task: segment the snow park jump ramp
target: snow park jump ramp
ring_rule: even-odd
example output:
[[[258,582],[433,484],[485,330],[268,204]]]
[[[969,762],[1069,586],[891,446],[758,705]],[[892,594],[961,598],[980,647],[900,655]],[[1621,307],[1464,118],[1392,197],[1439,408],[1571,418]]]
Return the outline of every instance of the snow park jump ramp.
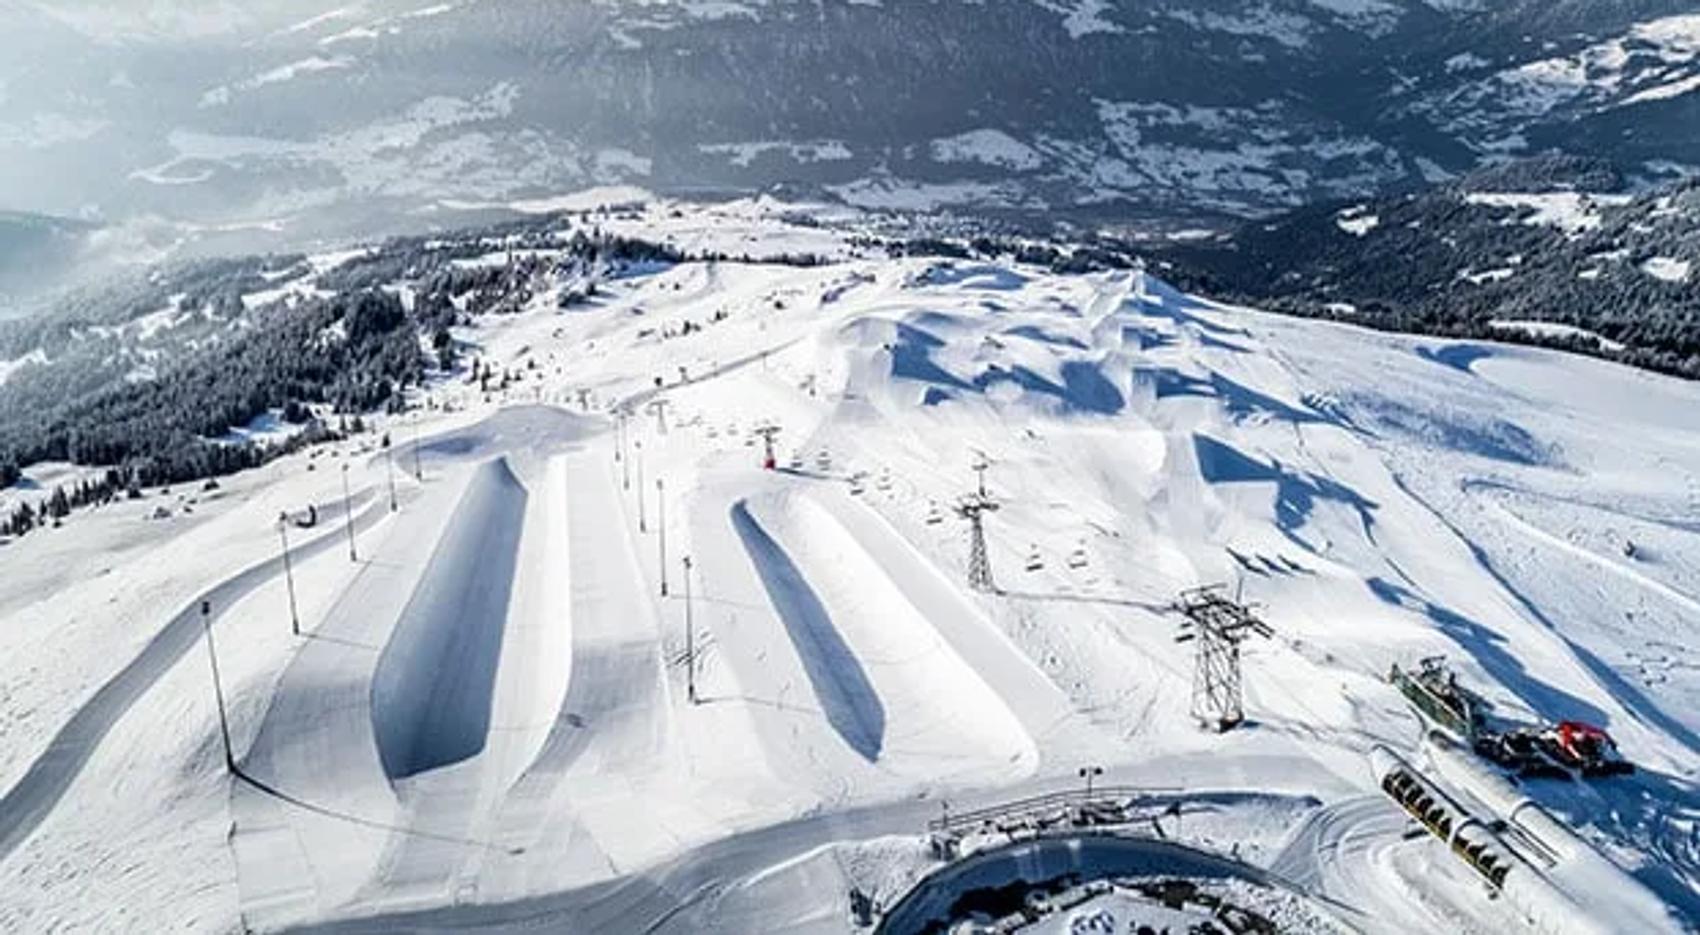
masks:
[[[421,497],[397,514],[380,542],[367,544],[366,561],[321,621],[309,624],[295,656],[280,677],[252,743],[240,759],[245,774],[311,808],[287,802],[240,782],[232,786],[231,809],[237,832],[233,839],[245,912],[263,918],[273,912],[328,908],[348,899],[367,876],[391,829],[400,826],[401,806],[379,758],[371,709],[373,672],[384,647],[442,537],[462,489],[461,476],[439,476]]]
[[[488,846],[483,823],[497,795],[536,753],[566,690],[569,624],[561,608],[565,493],[562,460],[594,426],[561,410],[527,406],[420,442],[425,481],[421,495],[394,516],[382,540],[362,544],[360,570],[323,620],[314,623],[280,679],[242,766],[267,789],[233,786],[234,838],[245,919],[263,926],[300,922],[378,894],[392,902],[442,899]]]
[[[833,512],[799,487],[737,501],[732,507],[731,518],[803,665],[827,719],[855,751],[892,774],[924,776],[935,781],[958,775],[1029,775],[1038,762],[1033,741],[1000,693],[952,647],[910,594]]]
[[[821,601],[782,546],[752,516],[747,501],[740,501],[732,507],[731,521],[740,536],[804,667],[827,721],[853,750],[871,762],[879,758],[884,742],[886,710],[860,661],[845,643]]]
[[[469,758],[484,749],[490,723],[492,695],[514,576],[520,531],[525,514],[527,494],[505,459],[494,459],[476,468],[420,583],[378,661],[371,690],[374,733],[385,772],[392,780],[405,778]]]

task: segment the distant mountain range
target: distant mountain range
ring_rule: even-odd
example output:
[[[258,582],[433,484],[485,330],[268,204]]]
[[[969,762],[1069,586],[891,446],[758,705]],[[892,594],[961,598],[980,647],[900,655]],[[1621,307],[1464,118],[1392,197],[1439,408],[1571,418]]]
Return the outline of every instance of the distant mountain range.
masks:
[[[1700,378],[1700,179],[1630,193],[1621,173],[1599,160],[1548,157],[1493,167],[1421,193],[1310,207],[1247,224],[1231,235],[1171,245],[1158,251],[1174,267],[1164,272],[1189,287],[1283,311],[1339,318],[1382,328],[1530,341],[1587,351],[1670,373]]]
[[[169,219],[185,238],[247,236],[246,245],[459,223],[461,210],[614,182],[666,191],[773,188],[843,199],[858,205],[1186,226],[1438,184],[1492,160],[1553,149],[1610,159],[1637,181],[1668,180],[1700,167],[1700,18],[1690,0],[940,0],[880,4],[850,0],[629,0],[462,2],[387,0],[124,5],[108,0],[32,0],[0,10],[7,62],[0,66],[0,205],[49,213]]]

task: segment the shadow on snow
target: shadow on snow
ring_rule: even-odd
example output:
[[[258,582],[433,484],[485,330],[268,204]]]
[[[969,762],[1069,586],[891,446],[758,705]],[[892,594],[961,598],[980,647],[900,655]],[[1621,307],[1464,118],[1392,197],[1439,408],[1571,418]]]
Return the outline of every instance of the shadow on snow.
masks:
[[[1103,375],[1097,363],[1087,361],[1069,361],[1062,364],[1060,384],[1023,366],[1004,367],[993,363],[969,381],[947,371],[932,360],[932,352],[945,344],[940,338],[911,324],[897,323],[896,338],[889,346],[892,378],[914,380],[930,384],[923,399],[923,405],[935,405],[954,398],[953,391],[981,393],[1000,383],[1014,383],[1025,391],[1054,398],[1061,403],[1064,411],[1108,415],[1119,413],[1127,405],[1121,391]]]
[[[1195,397],[1219,400],[1229,414],[1239,418],[1262,415],[1296,424],[1334,424],[1350,430],[1350,423],[1296,407],[1244,385],[1213,371],[1206,377],[1195,377],[1168,367],[1135,368],[1135,380],[1152,384],[1158,400],[1179,397]]]
[[[1311,475],[1303,476],[1287,470],[1278,462],[1264,463],[1223,442],[1206,435],[1194,433],[1193,440],[1201,477],[1211,484],[1270,482],[1277,484],[1276,520],[1279,527],[1291,539],[1294,532],[1305,525],[1319,500],[1338,502],[1355,509],[1366,532],[1374,526],[1374,512],[1379,506],[1349,487],[1331,479]],[[1300,540],[1293,540],[1309,550]]]
[[[885,710],[860,661],[842,638],[821,601],[786,552],[751,515],[746,504],[740,501],[731,509],[731,519],[798,654],[827,720],[851,748],[870,762],[880,757],[886,720]]]
[[[463,760],[482,752],[488,737],[496,671],[503,639],[527,495],[505,459],[495,459],[477,468],[376,666],[371,689],[372,718],[380,759],[389,778],[400,779]]]

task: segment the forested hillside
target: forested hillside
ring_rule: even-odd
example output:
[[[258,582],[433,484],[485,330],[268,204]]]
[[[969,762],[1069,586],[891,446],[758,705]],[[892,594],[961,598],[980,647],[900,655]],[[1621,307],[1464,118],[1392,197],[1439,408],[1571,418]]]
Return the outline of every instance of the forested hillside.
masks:
[[[403,407],[403,391],[432,375],[447,379],[465,369],[449,330],[459,319],[517,308],[548,277],[581,279],[586,290],[627,263],[679,258],[669,247],[614,237],[566,235],[537,224],[473,232],[448,240],[402,239],[335,257],[265,257],[202,262],[77,295],[52,314],[0,324],[0,488],[17,481],[21,467],[45,460],[114,467],[123,486],[173,483],[252,467],[291,447],[299,431],[320,432],[324,416]],[[273,411],[297,428],[280,440],[228,438],[229,432]],[[519,252],[546,242],[565,249],[561,259],[544,265]],[[473,379],[501,379],[493,366],[473,367]]]
[[[1337,318],[1386,329],[1531,341],[1581,350],[1668,373],[1700,378],[1700,180],[1693,179],[1632,194],[1611,165],[1592,160],[1550,157],[1494,167],[1423,193],[1308,208],[1245,226],[1226,237],[1161,250],[1177,278],[1192,287],[1282,311]]]

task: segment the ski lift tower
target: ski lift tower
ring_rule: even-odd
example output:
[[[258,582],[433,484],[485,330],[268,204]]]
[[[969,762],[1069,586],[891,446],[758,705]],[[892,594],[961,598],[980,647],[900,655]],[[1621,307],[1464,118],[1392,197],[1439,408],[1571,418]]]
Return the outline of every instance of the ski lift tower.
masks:
[[[776,469],[775,440],[780,431],[780,427],[772,423],[763,423],[754,429],[754,433],[762,437],[764,444],[764,452],[763,469],[771,471]]]
[[[981,491],[962,496],[955,508],[956,513],[970,524],[970,552],[968,572],[968,584],[973,590],[992,593],[997,591],[990,567],[984,527],[984,515],[999,510],[999,503]]]
[[[1172,607],[1187,618],[1176,641],[1195,643],[1195,666],[1192,688],[1191,711],[1200,722],[1220,732],[1230,730],[1244,720],[1240,645],[1252,636],[1271,637],[1274,631],[1253,613],[1251,608],[1227,597],[1221,584],[1184,590]]]
[[[669,401],[663,397],[657,397],[648,403],[645,409],[656,416],[658,434],[666,435],[667,431],[667,426],[665,414]]]
[[[968,572],[968,583],[971,589],[982,592],[995,593],[997,589],[991,572],[984,528],[984,515],[999,510],[999,504],[989,493],[985,485],[985,473],[990,463],[983,453],[976,451],[974,461],[971,466],[977,475],[977,485],[974,491],[961,497],[955,507],[955,512],[970,524],[970,552]]]

